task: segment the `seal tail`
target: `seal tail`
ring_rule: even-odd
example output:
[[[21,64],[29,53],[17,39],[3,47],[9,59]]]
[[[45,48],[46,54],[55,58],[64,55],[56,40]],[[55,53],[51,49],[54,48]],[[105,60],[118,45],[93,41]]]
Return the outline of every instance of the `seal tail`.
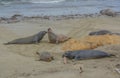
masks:
[[[2,43],[5,45],[9,45],[11,43],[7,42],[9,43]]]
[[[108,58],[109,57],[117,57],[113,54],[109,54]]]
[[[68,37],[64,40],[66,41],[72,38],[70,37]]]

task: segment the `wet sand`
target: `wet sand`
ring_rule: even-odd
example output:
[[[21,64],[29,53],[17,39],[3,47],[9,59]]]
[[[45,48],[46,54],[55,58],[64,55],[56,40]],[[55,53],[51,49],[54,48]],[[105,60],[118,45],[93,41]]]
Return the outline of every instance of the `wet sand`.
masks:
[[[73,61],[69,60],[67,64],[63,64],[62,54],[65,52],[61,49],[63,44],[64,43],[58,44],[53,44],[49,43],[47,36],[47,34],[39,44],[33,44],[13,45],[3,45],[3,43],[10,41],[14,39],[29,36],[35,34],[40,31],[45,30],[46,30],[50,27],[52,28],[54,32],[59,34],[64,34],[73,38],[81,38],[87,36],[89,32],[98,30],[102,30],[102,29],[120,33],[120,16],[116,17],[102,16],[98,16],[100,17],[93,17],[77,18],[71,19],[73,18],[68,19],[56,20],[52,20],[36,18],[26,19],[19,22],[13,23],[0,23],[0,71],[0,78],[94,78],[119,78],[120,76],[115,70],[115,65],[120,64],[120,45],[109,45],[96,48],[96,49],[100,50],[108,52],[106,53],[111,53],[116,55],[116,57],[97,59],[85,60],[77,61]],[[38,57],[35,55],[36,51],[41,52],[47,51],[54,55],[55,60],[51,62],[35,61]],[[80,67],[82,67],[83,71],[84,72],[80,73]]]

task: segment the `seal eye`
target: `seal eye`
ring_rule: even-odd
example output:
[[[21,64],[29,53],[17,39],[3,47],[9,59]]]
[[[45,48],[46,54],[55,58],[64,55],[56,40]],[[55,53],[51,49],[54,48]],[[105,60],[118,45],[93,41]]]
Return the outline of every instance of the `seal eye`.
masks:
[[[48,31],[51,31],[53,29],[49,28],[48,27]]]

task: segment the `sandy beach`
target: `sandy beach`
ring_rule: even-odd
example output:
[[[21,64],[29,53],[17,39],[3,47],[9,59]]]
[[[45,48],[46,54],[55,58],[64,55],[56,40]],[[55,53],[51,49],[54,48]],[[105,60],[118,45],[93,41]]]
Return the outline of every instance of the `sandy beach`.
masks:
[[[0,73],[0,78],[120,78],[120,74],[119,73],[115,71],[115,66],[120,63],[120,45],[109,45],[103,46],[96,48],[98,50],[105,51],[105,52],[114,54],[116,57],[97,59],[83,60],[77,61],[73,61],[69,60],[67,64],[63,64],[62,54],[65,52],[61,49],[64,43],[58,44],[53,44],[49,43],[48,37],[46,34],[42,41],[38,44],[32,44],[12,45],[6,45],[2,44],[5,43],[14,39],[30,36],[39,32],[39,31],[46,30],[50,27],[51,28],[52,28],[55,33],[60,34],[64,34],[70,37],[79,39],[84,37],[88,35],[90,31],[103,30],[108,30],[114,32],[120,33],[120,16],[115,17],[105,16],[100,16],[98,17],[93,17],[77,18],[71,19],[73,18],[57,20],[53,19],[45,19],[35,18],[25,19],[19,22],[13,23],[0,23]],[[35,60],[39,57],[34,53],[38,52],[47,52],[51,53],[54,57],[56,59],[51,62],[37,61]],[[82,67],[83,71],[81,74],[79,68]]]

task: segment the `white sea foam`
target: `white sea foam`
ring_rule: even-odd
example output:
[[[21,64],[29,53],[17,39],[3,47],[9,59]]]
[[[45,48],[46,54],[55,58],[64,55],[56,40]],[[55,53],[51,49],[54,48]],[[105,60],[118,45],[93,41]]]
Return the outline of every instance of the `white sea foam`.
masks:
[[[65,1],[66,0],[30,0],[31,3],[57,3]]]
[[[0,4],[7,5],[11,4],[15,4],[18,3],[16,4],[21,3],[47,3],[45,4],[50,3],[58,3],[66,1],[67,0],[0,0]]]

